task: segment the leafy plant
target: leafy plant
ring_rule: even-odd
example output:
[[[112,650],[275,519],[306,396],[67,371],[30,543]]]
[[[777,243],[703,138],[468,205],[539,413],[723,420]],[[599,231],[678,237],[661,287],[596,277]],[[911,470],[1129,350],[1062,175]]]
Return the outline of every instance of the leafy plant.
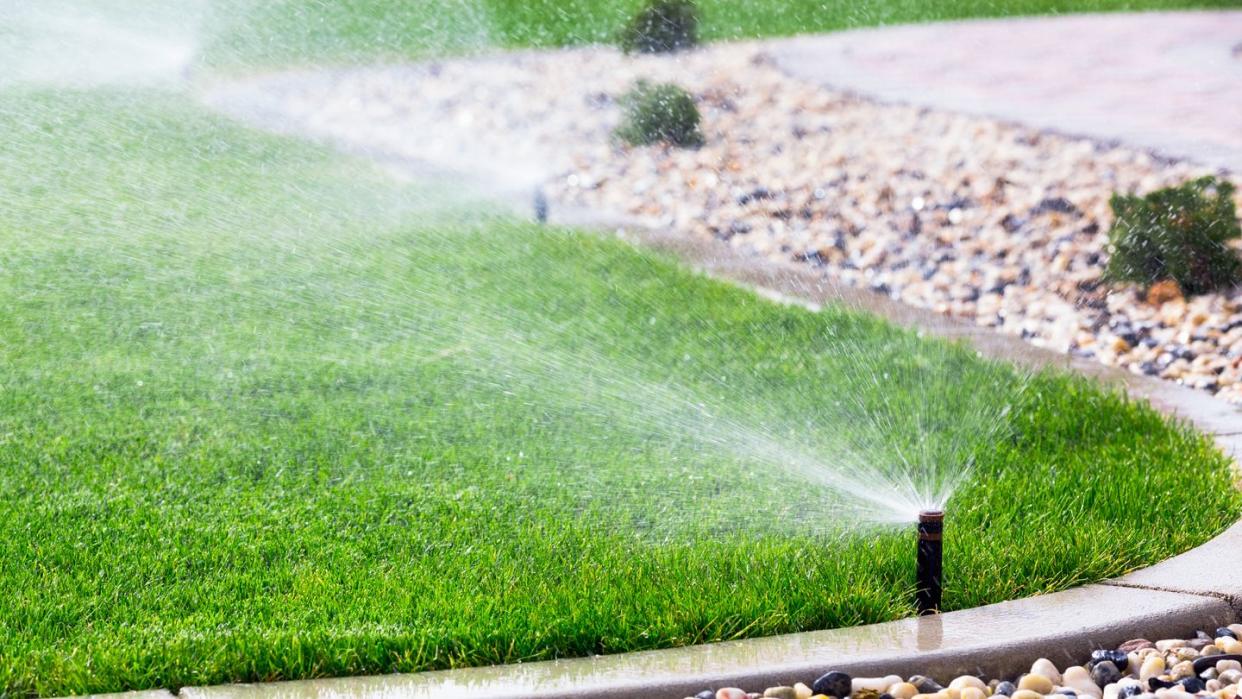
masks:
[[[626,53],[666,53],[694,48],[698,43],[698,10],[693,0],[648,0],[647,4],[635,15],[621,32],[620,45]]]
[[[682,147],[699,147],[705,142],[700,129],[701,118],[693,97],[685,90],[674,84],[651,84],[641,80],[620,100],[625,112],[622,122],[615,131],[616,136],[630,145],[646,145],[663,142]]]
[[[1227,242],[1242,237],[1232,196],[1235,190],[1233,183],[1206,176],[1177,186],[1158,190],[1144,196],[1114,194],[1110,201],[1115,217],[1109,236],[1112,252],[1106,274],[1109,280],[1135,282],[1148,285],[1171,278],[1188,294],[1200,294],[1230,286],[1242,280],[1242,260]]]

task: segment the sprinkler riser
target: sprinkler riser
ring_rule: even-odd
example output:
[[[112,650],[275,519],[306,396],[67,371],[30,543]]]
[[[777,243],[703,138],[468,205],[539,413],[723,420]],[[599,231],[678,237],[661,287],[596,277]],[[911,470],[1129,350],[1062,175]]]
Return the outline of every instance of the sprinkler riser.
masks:
[[[541,224],[546,224],[548,220],[549,206],[546,195],[541,188],[535,190],[533,204],[533,211],[535,220]]]
[[[919,615],[935,614],[940,611],[942,592],[942,571],[943,511],[924,511],[919,514],[918,527],[918,543],[916,565],[916,582],[915,605]]]

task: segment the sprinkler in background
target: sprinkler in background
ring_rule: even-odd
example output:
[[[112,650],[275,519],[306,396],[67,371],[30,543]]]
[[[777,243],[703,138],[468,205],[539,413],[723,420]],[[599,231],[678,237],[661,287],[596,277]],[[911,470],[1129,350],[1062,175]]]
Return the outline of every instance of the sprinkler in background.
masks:
[[[942,591],[942,540],[944,513],[935,509],[919,512],[915,605],[919,615],[935,614],[940,610]]]
[[[538,223],[543,224],[547,222],[548,218],[548,201],[546,196],[542,189],[536,189],[534,193],[533,207],[535,219]]]

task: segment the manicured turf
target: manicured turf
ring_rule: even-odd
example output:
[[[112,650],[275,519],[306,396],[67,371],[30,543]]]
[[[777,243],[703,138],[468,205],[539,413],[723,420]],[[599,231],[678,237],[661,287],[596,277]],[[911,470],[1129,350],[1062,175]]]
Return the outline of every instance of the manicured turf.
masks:
[[[0,89],[0,695],[44,695],[438,668],[637,649],[886,620],[908,614],[913,549],[909,531],[842,528],[860,513],[789,465],[810,458],[830,472],[855,455],[864,484],[908,459],[917,479],[948,479],[970,459],[976,464],[950,504],[946,604],[953,609],[1076,585],[1147,564],[1203,541],[1235,519],[1241,504],[1222,458],[1202,440],[1115,396],[1062,376],[1018,377],[1012,370],[848,312],[782,308],[615,241],[497,218],[450,187],[400,183],[362,163],[213,120],[185,97],[138,90],[60,91],[32,87]],[[605,2],[490,2],[456,14],[449,3],[381,2],[227,2],[211,3],[199,35],[210,66],[395,57],[500,45],[584,42],[608,35],[624,10]],[[743,36],[1001,10],[993,3],[838,5],[714,1],[705,3],[708,36]],[[1062,9],[1033,1],[1023,12]]]
[[[555,46],[588,43],[611,43],[642,0],[445,0],[438,2],[411,2],[407,0],[216,0],[204,26],[206,60],[214,67],[236,69],[252,62],[277,63],[395,59],[439,53],[480,50],[490,47]],[[699,0],[703,20],[701,35],[708,40],[790,35],[878,25],[966,18],[1096,11],[1121,11],[1237,7],[1237,0],[941,0]]]
[[[0,300],[0,690],[22,696],[437,668],[627,650],[885,620],[907,615],[913,549],[908,530],[843,534],[832,527],[840,500],[730,443],[705,443],[716,420],[756,425],[833,463],[843,435],[858,434],[878,462],[886,458],[876,433],[907,449],[975,456],[977,470],[951,503],[947,606],[957,608],[1061,588],[1122,572],[1202,542],[1235,518],[1239,505],[1222,456],[1145,410],[1066,378],[1036,377],[1026,387],[1010,370],[853,314],[783,308],[612,240],[506,222],[322,151],[222,125],[175,98],[156,93],[6,93],[0,106]],[[954,449],[945,440],[981,406],[1014,405],[997,441],[969,431]],[[851,398],[894,422],[880,430],[839,407]],[[683,399],[711,407],[713,419],[684,409]],[[937,419],[924,436],[912,420]]]

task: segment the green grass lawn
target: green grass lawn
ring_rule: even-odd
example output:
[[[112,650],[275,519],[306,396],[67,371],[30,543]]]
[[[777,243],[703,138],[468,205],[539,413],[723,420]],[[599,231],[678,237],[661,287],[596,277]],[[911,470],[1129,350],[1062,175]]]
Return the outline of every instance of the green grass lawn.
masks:
[[[845,526],[880,506],[840,497],[813,480],[815,467],[861,469],[867,485],[893,474],[940,481],[975,463],[949,504],[946,607],[959,608],[1068,587],[1144,566],[1204,541],[1236,519],[1241,503],[1224,459],[1202,438],[1085,381],[1052,375],[1029,376],[851,312],[782,307],[614,240],[505,219],[449,185],[400,182],[362,162],[225,123],[177,93],[115,88],[79,92],[28,87],[0,89],[0,695],[47,695],[452,667],[641,649],[894,619],[908,614],[914,547],[910,530]],[[444,35],[384,34],[419,3],[357,3],[212,6],[207,26],[242,28],[207,49],[222,64],[461,49]],[[507,45],[587,38],[609,24],[614,5],[561,3],[493,3],[486,35]],[[725,36],[927,16],[912,4],[832,14],[802,28],[809,3],[742,25],[743,4],[709,3],[709,35]]]
[[[947,607],[958,608],[1071,586],[1150,563],[1207,539],[1233,520],[1239,506],[1223,456],[1145,409],[1066,377],[1023,378],[950,345],[924,340],[856,314],[781,307],[618,242],[499,219],[424,187],[397,184],[359,162],[219,123],[178,98],[157,94],[8,92],[0,105],[0,300],[0,649],[0,689],[19,696],[438,668],[619,651],[887,620],[909,614],[913,544],[909,530],[839,531],[841,499],[714,435],[712,421],[756,426],[831,463],[846,434],[882,462],[885,441],[934,454],[977,458],[976,471],[950,504]],[[977,405],[1013,405],[997,438],[959,428],[977,418]],[[892,421],[879,428],[839,405],[847,398]],[[713,406],[712,420],[682,409],[682,399]],[[885,372],[896,390],[881,390],[871,371]]]
[[[276,64],[406,58],[446,52],[471,51],[493,47],[555,46],[610,42],[643,0],[443,0],[439,2],[396,0],[214,0],[204,22],[206,62],[214,68],[237,68],[253,62]],[[703,20],[701,35],[708,40],[777,36],[890,24],[1012,15],[1058,14],[1067,12],[1163,10],[1238,6],[1238,0],[943,0],[935,2],[923,0],[699,0]]]

